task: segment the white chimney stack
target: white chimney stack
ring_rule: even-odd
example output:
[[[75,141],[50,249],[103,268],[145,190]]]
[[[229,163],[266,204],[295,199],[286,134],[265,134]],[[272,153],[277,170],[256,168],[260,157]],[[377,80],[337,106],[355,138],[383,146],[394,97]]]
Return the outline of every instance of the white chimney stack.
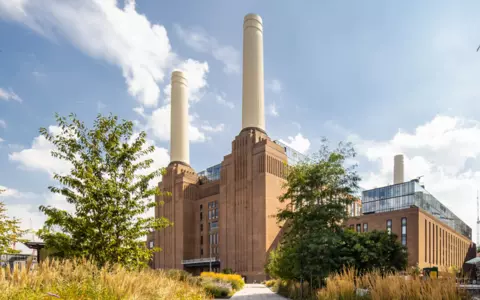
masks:
[[[394,156],[394,184],[404,183],[404,158],[402,154],[401,154]]]
[[[244,17],[243,34],[243,76],[242,99],[242,129],[253,127],[265,131],[264,91],[264,75],[263,52],[263,26],[261,16],[254,14],[249,14]]]
[[[188,129],[189,125],[188,114],[188,82],[183,72],[179,71],[173,71],[171,79],[171,129],[170,148],[171,162],[179,162],[189,165],[189,146]]]

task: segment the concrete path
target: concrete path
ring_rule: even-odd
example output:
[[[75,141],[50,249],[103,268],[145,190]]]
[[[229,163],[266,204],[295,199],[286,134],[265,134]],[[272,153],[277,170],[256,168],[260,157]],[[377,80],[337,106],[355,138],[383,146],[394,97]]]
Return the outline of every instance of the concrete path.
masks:
[[[231,299],[236,300],[285,300],[287,299],[273,292],[265,286],[261,284],[246,284],[244,288],[240,291],[236,293]]]

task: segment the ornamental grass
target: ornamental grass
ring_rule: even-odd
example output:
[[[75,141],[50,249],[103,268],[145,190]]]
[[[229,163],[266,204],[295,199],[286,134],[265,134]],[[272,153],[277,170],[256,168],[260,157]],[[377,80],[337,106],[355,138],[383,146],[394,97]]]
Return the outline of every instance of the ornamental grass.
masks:
[[[0,268],[0,300],[7,299],[33,299],[103,299],[107,300],[114,299],[170,299],[199,300],[211,298],[201,285],[193,284],[189,282],[172,278],[162,271],[147,269],[135,271],[130,271],[116,265],[99,268],[94,264],[86,260],[78,259],[76,260],[47,260],[32,268],[29,262],[26,267],[19,269],[15,267],[12,272],[9,268]]]

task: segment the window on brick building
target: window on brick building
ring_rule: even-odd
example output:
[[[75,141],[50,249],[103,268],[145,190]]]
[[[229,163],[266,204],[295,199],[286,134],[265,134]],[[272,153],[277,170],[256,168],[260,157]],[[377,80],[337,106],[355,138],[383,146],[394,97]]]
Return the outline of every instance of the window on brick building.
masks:
[[[388,234],[391,234],[392,230],[392,220],[390,219],[386,221],[386,227]]]
[[[363,226],[363,232],[368,232],[368,223],[364,223]]]
[[[203,245],[203,235],[201,235],[200,238],[200,244]]]
[[[203,229],[203,224],[200,224],[200,230],[202,233]]]
[[[155,248],[154,247],[154,241],[149,241],[149,249]]]
[[[203,248],[201,248],[200,251],[200,255],[203,256]]]
[[[404,216],[401,220],[401,241],[404,246],[407,244],[407,218],[405,217]]]
[[[361,232],[361,224],[357,224],[356,226],[356,230],[357,232]]]
[[[427,239],[427,220],[425,220],[424,231],[424,241],[425,257],[425,262],[428,262],[428,258],[427,256],[428,250],[427,246],[428,248]]]
[[[200,221],[204,220],[203,219],[203,212],[200,212]]]
[[[210,222],[209,225],[210,226],[210,230],[217,229],[218,227],[218,222],[216,221],[212,222]]]

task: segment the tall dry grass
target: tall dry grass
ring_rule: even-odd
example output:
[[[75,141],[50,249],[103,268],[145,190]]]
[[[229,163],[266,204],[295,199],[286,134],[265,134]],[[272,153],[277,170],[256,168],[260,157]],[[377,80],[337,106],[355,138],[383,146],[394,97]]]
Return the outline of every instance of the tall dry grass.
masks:
[[[231,284],[233,290],[240,290],[244,287],[245,283],[243,279],[240,275],[236,274],[227,274],[211,272],[202,272],[200,276],[203,278],[211,278],[220,280]]]
[[[457,289],[455,277],[446,273],[442,278],[424,280],[417,276],[408,278],[395,274],[384,276],[377,272],[370,273],[360,276],[356,276],[356,271],[351,270],[346,270],[339,274],[333,275],[328,278],[326,287],[318,291],[317,295],[317,299],[327,300],[334,299],[354,300],[361,299],[384,300],[382,299],[434,300],[442,299],[446,300],[467,299],[467,295],[465,291]],[[364,295],[358,295],[355,288],[362,289],[368,289],[368,294]]]
[[[45,260],[33,270],[29,270],[29,265],[25,268],[20,270],[15,268],[12,273],[9,268],[0,269],[0,299],[54,299],[58,297],[62,299],[174,299],[194,300],[211,299],[201,286],[182,281],[169,278],[165,272],[147,269],[139,271],[129,271],[119,266],[112,266],[99,269],[92,263],[86,260],[68,260],[64,261],[52,260]]]

